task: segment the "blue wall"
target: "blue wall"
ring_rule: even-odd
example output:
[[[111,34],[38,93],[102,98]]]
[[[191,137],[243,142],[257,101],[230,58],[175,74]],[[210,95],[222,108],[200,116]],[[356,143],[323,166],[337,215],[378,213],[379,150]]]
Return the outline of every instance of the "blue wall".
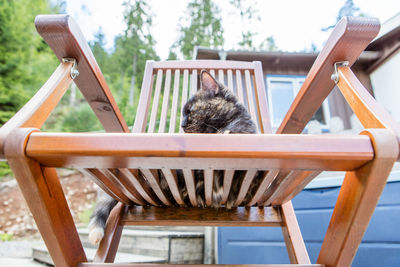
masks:
[[[400,182],[390,182],[386,186],[355,258],[352,266],[359,267],[377,266],[381,267],[390,266],[400,266]],[[218,232],[218,264],[247,264],[290,263],[280,227],[219,227]],[[312,264],[316,261],[340,188],[333,188],[304,190],[293,200],[293,204]]]

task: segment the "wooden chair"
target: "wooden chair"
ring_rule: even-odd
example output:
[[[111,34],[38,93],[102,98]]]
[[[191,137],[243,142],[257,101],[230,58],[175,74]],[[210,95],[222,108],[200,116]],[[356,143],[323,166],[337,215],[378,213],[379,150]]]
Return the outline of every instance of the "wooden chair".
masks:
[[[106,266],[114,260],[123,225],[278,226],[282,229],[291,263],[301,266],[350,266],[393,165],[399,157],[399,126],[375,101],[353,74],[350,67],[380,29],[376,19],[345,18],[339,22],[317,59],[276,134],[271,133],[262,69],[260,62],[195,61],[147,62],[133,133],[127,127],[93,56],[77,25],[68,15],[40,15],[35,20],[37,30],[57,56],[61,63],[52,76],[31,100],[0,129],[0,155],[8,160],[54,262],[58,266]],[[256,135],[190,134],[177,133],[182,103],[198,89],[197,75],[202,68],[211,70],[238,95],[239,99],[247,106],[261,133]],[[99,247],[94,263],[88,263],[55,169],[57,167],[70,167],[80,169],[89,175],[102,189],[120,202],[112,211],[106,227],[106,234]],[[290,200],[322,171],[347,171],[317,262],[311,265]],[[46,133],[38,131],[72,82],[72,77],[108,133]],[[335,85],[335,81],[355,113],[366,128],[382,128],[365,130],[359,135],[301,135],[305,126]],[[212,200],[213,170],[224,170],[224,190],[223,201],[226,201],[235,169],[247,171],[236,200],[236,208],[231,210],[206,208],[197,208],[193,170],[203,170],[205,181],[205,197],[208,207]],[[258,170],[264,171],[262,182],[247,207],[241,203]],[[176,171],[182,169],[190,201],[186,206],[178,189]],[[160,188],[157,170],[161,170],[167,180],[173,199],[169,199]]]

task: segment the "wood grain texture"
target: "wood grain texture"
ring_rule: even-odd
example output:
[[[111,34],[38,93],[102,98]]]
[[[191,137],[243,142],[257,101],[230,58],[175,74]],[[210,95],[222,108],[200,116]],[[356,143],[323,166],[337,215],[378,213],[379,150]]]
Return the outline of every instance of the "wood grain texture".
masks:
[[[223,186],[223,193],[221,201],[221,204],[226,204],[226,202],[228,198],[232,183],[233,178],[235,171],[230,169],[228,169],[224,171]]]
[[[387,179],[396,160],[399,152],[397,140],[393,133],[389,130],[383,129],[375,129],[366,131],[361,134],[367,135],[371,138],[375,151],[375,155],[374,160],[355,171],[351,172],[347,172],[340,191],[321,249],[317,262],[326,264],[326,266],[350,266],[377,204],[380,196],[386,184]]]
[[[299,92],[295,98],[289,110],[276,133],[300,133],[334,87],[335,83],[330,78],[333,71],[333,66],[335,62],[342,61],[349,61],[349,67],[353,64],[360,54],[379,32],[380,26],[378,19],[355,17],[344,17],[338,23],[332,32],[324,47],[319,54],[308,74]]]
[[[5,154],[9,164],[15,176],[21,191],[31,212],[51,256],[54,262],[57,266],[77,266],[78,262],[87,262],[86,256],[81,243],[61,185],[55,169],[42,166],[25,155],[25,148],[30,134],[38,129],[27,128],[22,129],[17,129],[11,132],[5,145]]]
[[[117,252],[122,232],[124,226],[121,224],[121,220],[127,211],[127,206],[125,206],[121,203],[118,203],[112,210],[107,220],[105,230],[104,237],[101,241],[94,257],[93,262],[113,263]]]
[[[187,168],[183,168],[182,171],[184,176],[186,188],[188,193],[190,202],[193,207],[197,207],[198,203],[197,203],[195,186],[195,182],[194,177],[193,170]]]
[[[134,168],[138,167],[156,169],[162,166],[173,169],[180,169],[184,166],[194,169],[203,167],[218,169],[234,168],[239,169],[259,168],[263,169],[280,168],[302,168],[326,170],[354,170],[373,158],[372,144],[367,136],[323,135],[279,135],[257,134],[237,134],[233,135],[217,134],[136,134],[101,133],[86,134],[78,133],[33,133],[27,146],[26,154],[46,165],[56,167],[65,166],[88,168],[98,167],[107,168]],[[268,161],[261,161],[268,158]],[[247,168],[245,164],[249,164]]]
[[[243,201],[254,178],[257,172],[257,170],[255,169],[250,169],[252,170],[247,170],[242,182],[237,198],[234,205],[236,206],[240,205]]]
[[[279,172],[279,170],[275,169],[273,170],[271,170],[265,173],[263,179],[262,177],[262,182],[261,182],[259,187],[253,197],[248,204],[250,206],[251,206],[257,203],[261,206],[263,202],[261,201],[264,193],[267,189],[271,183],[275,178]]]
[[[263,77],[263,72],[261,62],[257,61],[253,61],[254,67],[254,76],[255,96],[256,102],[258,109],[259,120],[261,123],[259,127],[261,133],[272,133],[270,118],[266,93],[265,83]]]
[[[297,220],[295,214],[291,201],[281,204],[281,214],[283,223],[282,230],[284,238],[288,252],[291,263],[298,264],[310,264],[310,260],[303,240]]]
[[[140,170],[141,172],[146,178],[154,192],[164,205],[171,205],[170,201],[168,199],[162,190],[160,186],[159,178],[157,173],[155,170],[151,170],[142,168]]]
[[[9,133],[16,128],[36,128],[40,129],[53,110],[67,90],[72,80],[70,76],[70,71],[72,67],[72,63],[61,63],[52,75],[34,96],[9,120],[0,128],[0,159],[5,158],[3,149],[5,141]]]
[[[35,25],[38,32],[50,47],[61,62],[63,57],[76,58],[78,68],[80,75],[73,80],[93,110],[106,131],[111,132],[129,132],[127,125],[115,101],[100,69],[79,27],[70,15],[38,15],[35,19]]]
[[[170,118],[169,133],[174,133],[175,131],[176,125],[176,121],[178,117],[178,100],[179,96],[180,80],[180,70],[175,70],[174,80],[174,84],[173,95],[171,113]]]
[[[161,226],[165,225],[184,226],[281,226],[282,221],[279,213],[275,208],[271,207],[260,208],[256,207],[238,207],[231,210],[223,209],[204,208],[166,207],[150,207],[134,206],[129,209],[129,211],[122,220],[125,225],[157,225]]]
[[[164,133],[167,119],[169,103],[171,82],[171,70],[168,69],[166,72],[164,87],[163,99],[161,112],[160,119],[160,123],[158,131],[160,133]]]
[[[77,267],[108,267],[112,266],[117,267],[154,267],[158,266],[169,267],[181,267],[185,266],[196,267],[205,267],[203,266],[210,267],[253,267],[323,267],[326,265],[320,264],[247,264],[243,265],[239,264],[231,264],[227,265],[223,264],[216,264],[218,265],[208,264],[201,265],[193,264],[121,264],[93,263],[81,263],[77,265],[79,266]]]
[[[156,82],[153,100],[152,104],[150,120],[149,125],[147,132],[152,133],[155,131],[156,122],[158,113],[158,109],[160,98],[162,84],[163,76],[163,72],[161,69],[157,71]],[[151,87],[150,91],[152,89]]]
[[[365,128],[386,128],[392,130],[396,136],[400,147],[400,124],[392,118],[392,117],[371,95],[368,91],[361,83],[354,74],[349,67],[338,67],[339,78],[338,87],[355,114]],[[398,157],[398,162],[400,159],[400,154]]]
[[[184,70],[183,75],[182,93],[181,107],[180,114],[180,125],[182,124],[183,114],[183,109],[185,104],[186,104],[188,96],[188,86],[189,76],[189,72],[188,70]],[[182,127],[178,127],[180,128],[180,133],[183,133],[183,131]]]
[[[211,206],[212,202],[212,198],[214,181],[214,170],[210,169],[205,169],[204,172],[204,183],[205,201],[207,206]]]
[[[172,195],[177,203],[182,206],[185,204],[182,198],[180,191],[178,187],[178,180],[177,175],[175,170],[171,170],[166,168],[161,168],[161,170],[166,179],[167,182]]]

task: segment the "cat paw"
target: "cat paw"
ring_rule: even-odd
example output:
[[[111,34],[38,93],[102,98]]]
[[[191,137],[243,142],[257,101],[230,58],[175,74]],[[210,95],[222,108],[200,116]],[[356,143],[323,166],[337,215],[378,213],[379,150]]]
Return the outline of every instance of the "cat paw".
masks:
[[[98,245],[102,239],[104,235],[104,229],[103,229],[99,227],[96,227],[89,230],[89,238],[88,236],[89,242],[93,245]]]

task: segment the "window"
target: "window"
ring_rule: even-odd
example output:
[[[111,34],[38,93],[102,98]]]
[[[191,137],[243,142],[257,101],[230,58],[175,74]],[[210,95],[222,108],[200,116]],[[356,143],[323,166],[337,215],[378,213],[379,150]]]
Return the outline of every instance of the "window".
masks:
[[[272,125],[273,128],[278,128],[283,120],[289,108],[304,82],[306,76],[294,76],[272,75],[267,75],[266,79],[267,83],[267,87],[268,101]],[[329,106],[327,98],[318,110],[313,116],[312,120],[317,120],[321,125],[323,130],[328,130],[329,120],[330,117],[329,112]]]

